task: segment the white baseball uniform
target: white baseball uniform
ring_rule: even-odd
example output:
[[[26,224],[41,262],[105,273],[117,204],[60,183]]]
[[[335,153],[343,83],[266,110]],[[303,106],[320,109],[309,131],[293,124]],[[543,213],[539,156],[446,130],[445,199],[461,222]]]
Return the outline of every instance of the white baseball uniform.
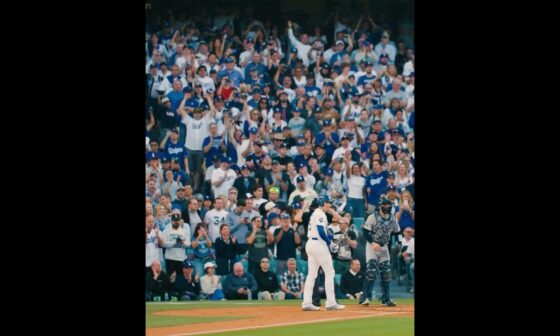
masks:
[[[308,230],[308,240],[305,247],[308,257],[308,273],[305,284],[302,307],[307,306],[312,304],[312,297],[315,281],[318,274],[318,268],[321,266],[325,274],[326,306],[328,307],[337,305],[335,294],[334,281],[335,271],[333,267],[333,263],[330,251],[326,242],[319,236],[318,226],[322,226],[326,234],[328,224],[325,212],[318,207],[312,214],[309,221]]]

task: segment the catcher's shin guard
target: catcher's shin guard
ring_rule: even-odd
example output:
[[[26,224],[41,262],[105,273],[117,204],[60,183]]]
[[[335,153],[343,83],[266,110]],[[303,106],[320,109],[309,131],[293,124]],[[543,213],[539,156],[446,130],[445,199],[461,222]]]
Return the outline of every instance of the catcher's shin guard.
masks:
[[[371,259],[367,262],[366,267],[364,286],[363,292],[364,292],[362,299],[363,300],[367,299],[372,300],[372,293],[374,285],[375,280],[377,276],[378,268],[376,260]]]

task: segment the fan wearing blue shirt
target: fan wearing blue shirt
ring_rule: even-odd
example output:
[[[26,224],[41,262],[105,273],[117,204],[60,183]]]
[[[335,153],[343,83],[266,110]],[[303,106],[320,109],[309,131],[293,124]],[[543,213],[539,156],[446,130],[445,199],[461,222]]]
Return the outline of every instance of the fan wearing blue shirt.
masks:
[[[325,149],[327,156],[332,156],[334,152],[338,147],[340,143],[340,139],[337,133],[332,131],[332,119],[328,119],[323,121],[323,131],[316,135],[315,143],[322,145]]]
[[[366,74],[365,74],[358,79],[358,86],[362,86],[362,87],[366,84],[374,81],[377,77],[377,76],[373,74],[373,63],[369,61],[366,61],[365,66],[365,70]]]
[[[214,156],[221,157],[223,156],[227,149],[225,145],[223,136],[218,134],[218,129],[216,123],[211,123],[209,126],[210,135],[203,140],[203,150],[205,154],[205,159],[206,169],[212,165],[212,159]]]
[[[381,164],[377,159],[373,163],[373,170],[372,174],[367,177],[365,186],[367,198],[368,206],[368,212],[372,214],[378,204],[380,196],[386,192],[387,180],[387,172],[383,171]]]
[[[181,167],[184,171],[188,165],[187,161],[188,151],[185,147],[185,144],[181,141],[179,141],[179,135],[177,129],[172,129],[165,137],[161,144],[161,147],[164,148],[164,152],[169,159],[177,159]]]
[[[235,63],[233,58],[228,56],[225,60],[225,68],[221,70],[217,73],[218,78],[221,82],[222,77],[224,76],[228,76],[228,78],[232,80],[233,86],[238,87],[240,87],[239,86],[243,80],[243,74],[241,73],[237,70],[235,70]]]

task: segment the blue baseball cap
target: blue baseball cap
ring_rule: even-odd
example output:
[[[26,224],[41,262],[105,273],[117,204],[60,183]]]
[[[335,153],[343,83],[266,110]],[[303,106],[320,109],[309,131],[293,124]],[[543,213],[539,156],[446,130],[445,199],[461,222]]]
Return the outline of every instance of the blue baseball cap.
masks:
[[[328,176],[333,176],[333,169],[329,167],[329,169],[328,167],[325,171],[325,175]]]
[[[290,215],[289,214],[284,212],[284,213],[281,214],[280,218],[282,219],[286,219],[290,218]]]
[[[253,38],[247,38],[246,44],[247,43],[254,43]]]
[[[396,191],[397,187],[396,189],[396,186],[392,185],[389,185],[387,188],[388,191]]]
[[[302,206],[300,202],[295,202],[295,200],[292,204],[292,207],[295,209],[301,209],[302,207]]]
[[[298,141],[297,142],[297,146],[304,146],[306,142],[302,140]]]
[[[389,172],[387,175],[387,178],[395,178],[395,174],[393,172]]]
[[[194,267],[193,263],[189,261],[185,261],[183,265],[183,268],[194,268]]]
[[[273,212],[269,214],[268,217],[268,221],[270,222],[274,219],[279,217],[277,213],[275,212]]]
[[[297,183],[305,182],[305,181],[304,177],[300,175],[300,176],[297,177],[296,180]]]
[[[258,129],[256,127],[252,127],[249,131],[250,134],[258,134]]]
[[[298,53],[298,49],[294,47],[291,49],[291,53]]]
[[[188,86],[187,85],[184,89],[183,87],[183,92],[191,92],[193,91],[192,87]]]
[[[151,160],[159,159],[159,158],[155,152],[150,152],[148,156],[148,159]]]
[[[226,163],[231,164],[232,161],[230,157],[222,157],[220,160],[221,163]]]
[[[229,63],[234,62],[233,58],[229,57],[228,56],[225,60],[225,63]]]

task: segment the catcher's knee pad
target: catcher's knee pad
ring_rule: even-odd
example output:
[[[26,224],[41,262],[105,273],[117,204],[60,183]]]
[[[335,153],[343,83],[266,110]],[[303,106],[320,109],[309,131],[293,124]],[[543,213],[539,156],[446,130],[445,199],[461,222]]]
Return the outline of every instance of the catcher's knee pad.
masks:
[[[390,263],[389,261],[386,261],[382,262],[379,268],[380,268],[381,277],[383,281],[389,281],[390,279],[390,272],[391,270]]]
[[[366,274],[366,279],[371,280],[375,280],[378,270],[377,261],[372,259],[368,261],[366,265],[366,269],[365,276]]]

